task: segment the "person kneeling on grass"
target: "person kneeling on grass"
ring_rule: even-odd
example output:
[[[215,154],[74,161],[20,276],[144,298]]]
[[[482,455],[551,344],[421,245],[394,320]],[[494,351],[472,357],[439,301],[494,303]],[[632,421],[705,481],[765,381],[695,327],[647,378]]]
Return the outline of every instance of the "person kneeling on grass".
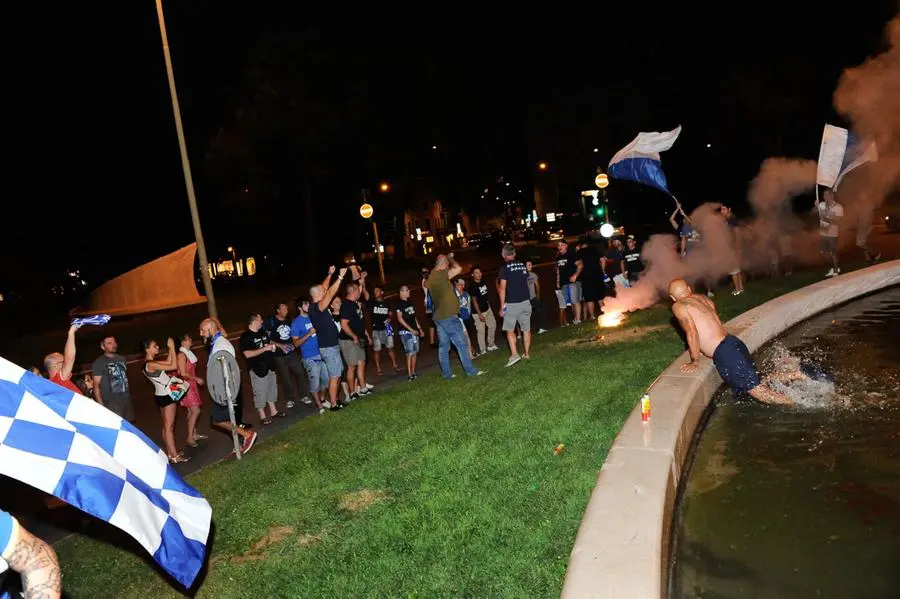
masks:
[[[748,394],[756,400],[765,403],[793,405],[795,403],[787,396],[769,387],[766,381],[761,382],[757,371],[746,345],[738,338],[727,333],[716,311],[715,305],[707,296],[693,293],[689,285],[683,279],[676,279],[669,284],[669,293],[674,303],[672,307],[673,312],[686,334],[691,361],[681,366],[681,372],[687,374],[696,371],[701,352],[704,356],[711,358],[724,382],[734,391]]]

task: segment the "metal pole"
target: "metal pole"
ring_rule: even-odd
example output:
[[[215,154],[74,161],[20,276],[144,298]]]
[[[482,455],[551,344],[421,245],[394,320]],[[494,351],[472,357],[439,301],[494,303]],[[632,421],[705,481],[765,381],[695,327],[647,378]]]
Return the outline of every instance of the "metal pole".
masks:
[[[371,220],[373,228],[374,236],[375,250],[378,257],[378,262],[381,285],[386,285],[383,263],[383,256],[380,248],[380,244],[377,225],[373,217]]]
[[[171,59],[161,0],[156,0],[156,5],[170,92],[184,175],[194,232],[198,250],[200,273],[207,299],[209,316],[217,319],[217,310],[210,275],[204,240],[202,234],[192,178],[182,124]]]
[[[232,426],[232,435],[234,452],[238,460],[241,460],[240,444],[239,446],[238,436],[236,432],[237,424],[233,403],[231,401],[231,392],[229,383],[231,380],[231,374],[226,361],[224,357],[220,356],[217,360],[223,368],[223,379],[225,387],[225,392],[230,421]]]

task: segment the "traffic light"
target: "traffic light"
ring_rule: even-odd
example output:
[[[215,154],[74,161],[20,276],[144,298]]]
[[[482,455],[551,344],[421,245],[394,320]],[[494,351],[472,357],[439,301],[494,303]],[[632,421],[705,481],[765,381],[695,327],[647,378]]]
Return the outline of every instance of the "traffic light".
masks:
[[[597,216],[602,217],[605,215],[605,206],[601,205],[596,208],[595,212]]]

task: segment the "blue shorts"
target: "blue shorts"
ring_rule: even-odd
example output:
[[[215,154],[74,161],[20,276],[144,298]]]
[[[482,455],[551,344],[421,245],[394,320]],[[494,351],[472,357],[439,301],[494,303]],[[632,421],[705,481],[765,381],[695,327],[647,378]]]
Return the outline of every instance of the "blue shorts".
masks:
[[[405,330],[400,332],[400,338],[406,355],[417,355],[419,352],[419,337]]]
[[[738,338],[732,335],[727,335],[716,348],[713,355],[713,361],[721,378],[733,390],[742,393],[747,392],[758,386],[760,382],[756,368],[749,351],[745,344]]]
[[[340,378],[343,371],[343,363],[339,346],[334,346],[330,347],[320,347],[320,355],[325,364],[327,372],[329,378]]]
[[[309,391],[313,393],[326,389],[328,387],[329,379],[327,367],[320,355],[313,358],[302,358],[302,362],[307,374]]]

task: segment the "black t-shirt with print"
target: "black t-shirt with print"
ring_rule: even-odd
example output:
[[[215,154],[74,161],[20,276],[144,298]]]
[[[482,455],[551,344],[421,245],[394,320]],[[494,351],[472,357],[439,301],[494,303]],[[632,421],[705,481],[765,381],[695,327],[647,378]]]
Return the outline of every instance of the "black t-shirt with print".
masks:
[[[334,347],[338,345],[338,331],[334,323],[330,309],[320,310],[317,304],[311,304],[309,310],[309,317],[315,329],[320,350],[324,348]]]
[[[469,287],[469,293],[473,301],[476,302],[482,313],[490,309],[489,296],[489,290],[487,282],[483,279],[479,282],[471,281]],[[474,309],[472,313],[476,313]]]
[[[386,329],[386,322],[389,318],[390,310],[388,303],[382,300],[378,300],[373,298],[373,299],[368,300],[367,305],[371,316],[372,328],[375,331],[382,331]]]
[[[557,265],[559,272],[560,285],[567,285],[571,276],[575,274],[577,267],[576,262],[579,258],[574,251],[570,249],[564,254],[557,255]]]
[[[514,260],[503,265],[499,272],[499,280],[506,280],[506,292],[505,299],[506,303],[517,303],[528,301],[530,296],[528,288],[528,274],[524,263]]]
[[[350,328],[357,337],[361,338],[365,338],[365,329],[362,309],[358,301],[345,300],[341,303],[340,314],[340,320],[346,319]],[[350,336],[344,333],[343,327],[339,334],[340,339],[351,340]]]
[[[642,272],[644,268],[641,258],[641,254],[640,249],[636,247],[636,248],[632,250],[626,249],[624,256],[625,270],[630,275],[636,274]]]
[[[403,319],[407,326],[408,326],[418,333],[419,324],[417,323],[415,307],[411,301],[405,300],[398,300],[396,306],[396,310]],[[400,324],[398,318],[398,326],[399,330],[408,330]]]
[[[243,333],[240,338],[239,345],[242,352],[256,350],[260,349],[271,343],[269,332],[261,329],[260,331],[255,332],[248,330]],[[261,377],[265,376],[274,369],[273,353],[268,350],[256,356],[246,358],[248,369]]]
[[[284,320],[279,320],[273,315],[266,320],[265,329],[269,332],[271,341],[280,344],[286,345],[289,349],[288,353],[293,352],[293,346],[291,340],[291,326],[292,322],[288,317]],[[279,358],[288,355],[278,347],[275,352],[275,357]]]

